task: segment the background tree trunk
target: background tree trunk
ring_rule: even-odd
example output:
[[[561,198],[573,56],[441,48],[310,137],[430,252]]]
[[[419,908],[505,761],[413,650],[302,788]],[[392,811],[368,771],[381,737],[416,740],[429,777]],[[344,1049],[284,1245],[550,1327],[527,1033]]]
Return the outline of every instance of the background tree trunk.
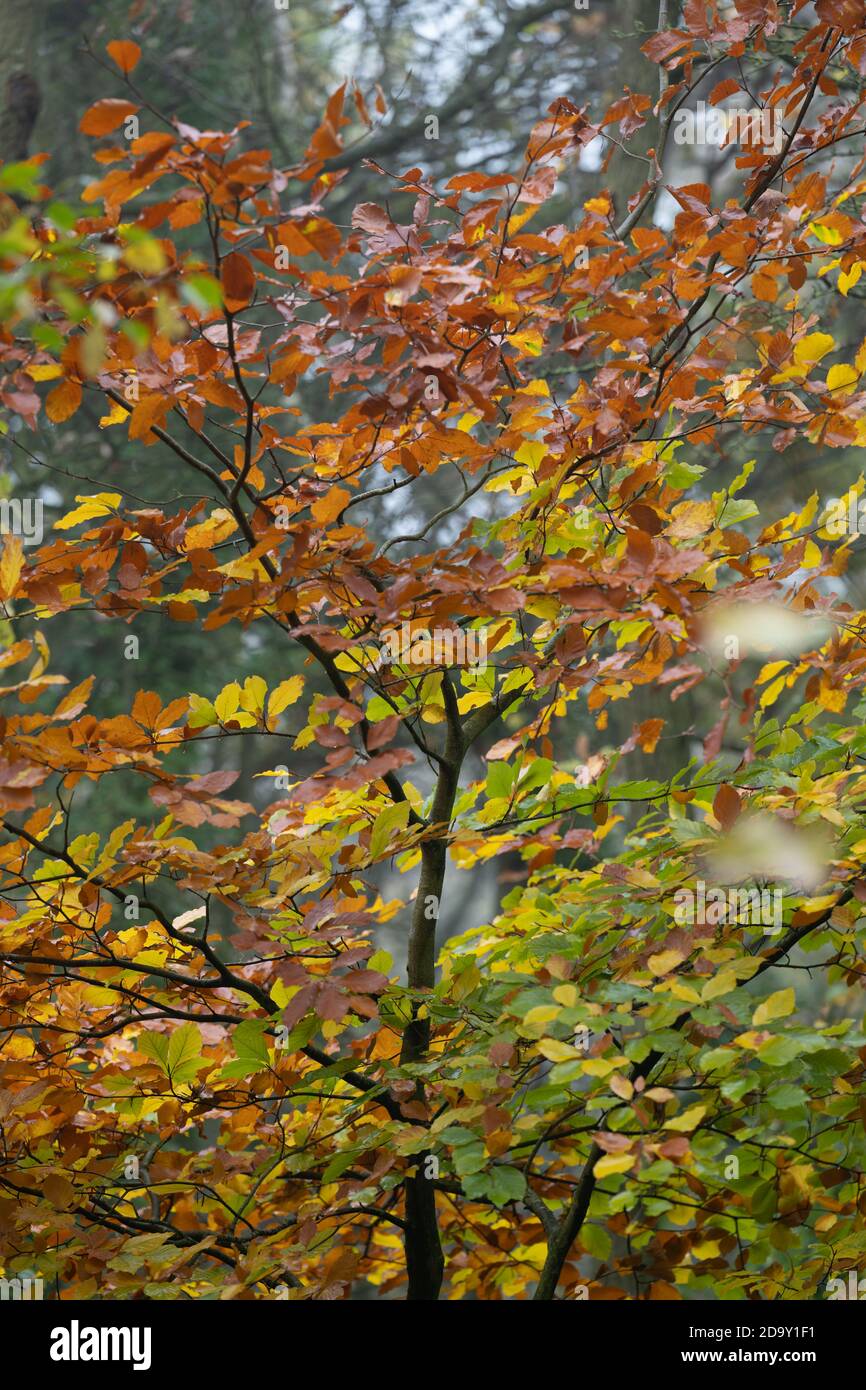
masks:
[[[5,162],[22,160],[28,156],[30,137],[40,108],[40,90],[35,74],[37,67],[36,43],[38,10],[32,0],[5,0],[0,9],[0,125],[0,160]]]

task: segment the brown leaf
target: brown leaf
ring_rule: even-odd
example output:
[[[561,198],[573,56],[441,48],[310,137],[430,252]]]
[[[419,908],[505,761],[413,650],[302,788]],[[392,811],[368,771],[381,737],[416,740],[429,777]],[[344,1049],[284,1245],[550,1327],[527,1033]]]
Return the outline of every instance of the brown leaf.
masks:
[[[138,112],[140,107],[125,99],[105,98],[91,105],[80,120],[79,128],[82,133],[93,136],[99,136],[107,134],[119,127],[127,117]]]
[[[719,787],[713,802],[713,812],[716,818],[726,831],[733,825],[740,813],[741,807],[741,799],[737,791],[729,785],[724,784]]]
[[[226,307],[231,312],[235,312],[247,306],[253,300],[256,285],[255,274],[247,258],[239,252],[232,252],[224,259],[221,266],[221,279]]]
[[[49,419],[54,423],[62,423],[75,414],[81,404],[82,394],[81,385],[75,381],[65,380],[51,391],[45,401],[45,409]]]

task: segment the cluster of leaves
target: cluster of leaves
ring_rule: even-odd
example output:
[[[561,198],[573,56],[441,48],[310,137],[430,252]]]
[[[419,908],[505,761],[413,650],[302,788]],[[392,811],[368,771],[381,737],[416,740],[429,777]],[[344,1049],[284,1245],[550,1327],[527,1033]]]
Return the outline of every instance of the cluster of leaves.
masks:
[[[728,18],[689,0],[683,24],[644,45],[662,73],[659,101],[629,93],[598,121],[562,97],[532,131],[521,172],[458,175],[439,191],[417,169],[381,176],[415,201],[411,224],[364,203],[344,230],[325,211],[342,176],[323,167],[342,149],[344,88],[335,93],[302,163],[283,171],[237,137],[161,119],[135,90],[136,44],[109,46],[130,94],[97,102],[82,118],[105,172],[71,211],[38,185],[38,164],[6,170],[4,223],[0,395],[18,430],[44,412],[59,431],[89,393],[105,407],[100,426],[173,455],[193,499],[169,514],[122,490],[82,496],[37,551],[6,535],[0,565],[7,713],[1,718],[0,1220],[6,1269],[36,1265],[69,1296],[343,1296],[357,1279],[413,1297],[552,1298],[588,1284],[591,1297],[790,1297],[863,1260],[863,1025],[847,1005],[862,972],[863,707],[842,718],[866,681],[861,615],[839,597],[852,543],[822,529],[820,498],[765,524],[724,461],[726,439],[769,431],[780,455],[797,437],[828,450],[866,445],[865,346],[847,360],[817,323],[818,288],[847,297],[866,262],[863,156],[841,176],[822,154],[857,131],[866,54],[862,3],[823,4],[764,101],[790,123],[782,151],[744,150],[742,200],[714,208],[704,184],[670,189],[679,208],[670,231],[649,226],[671,114],[721,58],[760,51],[783,23],[774,0],[740,0]],[[268,623],[304,651],[310,671],[271,688],[258,676],[163,701],[141,690],[127,716],[98,718],[90,681],[64,692],[47,641],[79,609],[126,626],[146,612],[203,629]],[[695,883],[704,855],[756,819],[832,835],[820,884],[785,892],[782,930],[770,937],[749,921],[676,921],[676,892]],[[608,194],[590,199],[574,227],[543,224],[560,169],[609,125],[624,138],[654,119],[660,132],[647,183],[618,223]],[[447,942],[435,972],[435,927],[448,858],[461,870],[509,852],[526,867],[492,923]],[[642,764],[676,728],[673,705],[702,681],[725,693],[701,751],[672,780],[616,776],[621,760]],[[743,688],[736,658],[719,673],[705,652],[712,624],[733,631],[746,613],[808,629],[794,657],[767,662]],[[611,703],[659,687],[664,711],[579,767],[557,756],[557,728],[578,704],[604,733]],[[446,469],[457,499],[413,532],[377,545],[355,512]],[[77,826],[72,793],[121,769],[139,779],[142,811],[105,838]],[[227,796],[236,773],[201,770],[208,742],[266,745],[274,791],[265,813]],[[484,636],[487,664],[438,667],[409,650],[383,657],[383,633],[399,626]],[[374,933],[402,907],[376,891],[376,867],[392,860],[411,878],[407,979],[401,983]],[[797,949],[825,974],[838,1013],[811,1019],[797,1005]],[[291,398],[304,378],[328,380],[332,418],[307,424]],[[119,145],[112,132],[139,113],[159,126]],[[314,775],[291,774],[297,750],[318,756]],[[736,715],[744,753],[722,753]],[[208,258],[183,239],[193,227],[207,234]],[[471,749],[488,760],[480,780],[465,771]]]

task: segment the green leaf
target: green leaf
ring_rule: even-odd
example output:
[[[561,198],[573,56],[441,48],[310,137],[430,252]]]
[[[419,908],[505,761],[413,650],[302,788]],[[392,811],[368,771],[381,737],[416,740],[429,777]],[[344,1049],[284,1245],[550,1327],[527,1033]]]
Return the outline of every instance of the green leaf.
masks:
[[[665,468],[665,478],[671,487],[680,490],[685,490],[692,486],[706,471],[705,467],[695,464],[691,464],[675,460]]]
[[[506,762],[491,762],[488,766],[486,782],[486,794],[489,799],[510,797],[513,780],[512,768]]]
[[[237,1026],[232,1035],[232,1044],[239,1062],[243,1062],[249,1069],[250,1073],[267,1068],[269,1064],[269,1057],[266,1036],[267,1023],[263,1021],[249,1020]]]
[[[374,824],[370,841],[370,854],[372,859],[377,859],[390,843],[394,830],[403,829],[407,825],[410,807],[408,802],[396,802],[389,806],[379,814]]]

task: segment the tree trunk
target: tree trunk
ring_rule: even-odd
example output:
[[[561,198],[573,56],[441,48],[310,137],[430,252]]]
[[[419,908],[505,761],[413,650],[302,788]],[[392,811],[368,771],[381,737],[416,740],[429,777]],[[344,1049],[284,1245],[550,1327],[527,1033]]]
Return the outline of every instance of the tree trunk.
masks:
[[[40,94],[38,82],[34,74],[37,67],[36,41],[38,6],[31,0],[3,0],[0,10],[0,160],[7,163],[27,159],[30,140],[40,106]]]

